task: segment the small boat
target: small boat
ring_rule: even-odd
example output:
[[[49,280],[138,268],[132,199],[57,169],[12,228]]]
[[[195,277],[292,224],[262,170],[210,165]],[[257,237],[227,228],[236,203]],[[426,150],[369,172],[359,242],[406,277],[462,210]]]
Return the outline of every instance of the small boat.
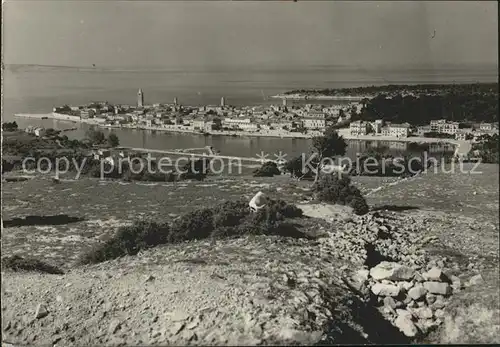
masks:
[[[40,118],[43,119],[41,120],[48,119],[48,117],[46,116],[44,116]]]

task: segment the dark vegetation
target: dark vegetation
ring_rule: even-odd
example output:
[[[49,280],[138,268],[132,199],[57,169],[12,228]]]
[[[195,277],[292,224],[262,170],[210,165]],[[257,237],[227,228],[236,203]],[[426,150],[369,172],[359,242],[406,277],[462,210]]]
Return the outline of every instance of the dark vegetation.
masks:
[[[18,125],[16,121],[12,121],[14,122],[8,122],[2,123],[2,130],[7,131],[14,131],[18,129]]]
[[[414,125],[422,125],[429,124],[430,120],[444,119],[452,121],[475,122],[498,122],[498,83],[478,83],[474,84],[414,85],[392,85],[336,89],[310,90],[293,90],[285,94],[320,95],[358,95],[362,96],[366,95],[372,97],[371,99],[366,98],[362,100],[364,107],[360,115],[360,119],[372,121],[378,119],[399,123],[407,122]],[[411,92],[414,95],[403,95]]]
[[[178,243],[186,241],[210,238],[219,238],[236,237],[246,235],[277,235],[293,237],[308,237],[285,221],[288,219],[302,216],[302,210],[281,200],[271,200],[264,208],[255,213],[251,212],[246,201],[226,201],[213,208],[203,208],[184,214],[169,224],[165,223],[161,224],[139,221],[130,226],[121,227],[113,237],[81,256],[80,263],[84,264],[95,263],[123,256],[136,254],[141,250],[168,243]]]
[[[366,153],[359,157],[354,166],[351,170],[351,174],[355,175],[370,176],[403,177],[413,176],[423,170],[428,165],[424,162],[424,158],[419,158],[407,156],[402,156],[396,158],[388,154],[380,154]]]
[[[443,138],[454,139],[455,137],[455,135],[446,133],[434,132],[427,132],[423,134],[423,137],[434,138]]]
[[[63,214],[59,215],[47,216],[38,216],[34,215],[23,218],[15,218],[8,220],[3,220],[3,228],[24,226],[39,225],[60,225],[74,223],[79,222],[84,220],[78,217],[73,217]]]
[[[281,173],[276,163],[274,162],[268,161],[270,162],[264,162],[262,166],[254,171],[253,174],[254,177],[272,177],[276,175],[280,175]]]
[[[477,143],[473,144],[473,150],[478,150],[482,162],[487,163],[494,163],[499,164],[499,139],[497,134],[491,135],[493,136],[488,135],[484,135],[479,138]]]
[[[314,175],[311,169],[303,164],[303,156],[297,156],[286,162],[284,169],[285,172],[290,173],[291,177],[299,179],[299,180],[304,179],[310,180],[314,178]]]
[[[39,159],[44,158],[39,167],[41,170],[54,171],[57,165],[60,171],[75,173],[82,167],[81,175],[97,178],[101,178],[101,164],[102,166],[102,178],[119,179],[130,181],[142,181],[173,182],[187,179],[202,180],[208,175],[210,160],[206,158],[192,159],[181,168],[179,172],[169,172],[159,169],[155,161],[151,161],[151,171],[148,171],[148,164],[146,159],[142,158],[142,169],[139,162],[131,160],[136,157],[143,158],[140,154],[131,154],[129,160],[114,155],[115,166],[94,158],[91,151],[94,148],[99,148],[107,146],[119,146],[119,139],[113,132],[106,138],[103,132],[91,128],[87,131],[86,136],[82,141],[69,139],[64,135],[60,136],[57,130],[52,137],[40,137],[20,131],[13,132],[4,136],[2,164],[2,174],[10,171],[23,169],[22,164],[24,158],[29,157],[34,159],[26,162],[26,170],[34,170]]]
[[[318,181],[320,173],[324,166],[324,159],[332,159],[337,156],[341,156],[345,155],[346,151],[347,144],[343,137],[339,135],[333,127],[328,127],[323,136],[314,137],[312,140],[313,144],[313,148],[315,157],[312,161],[313,166],[316,172],[314,181],[315,183]],[[308,170],[305,167],[304,170]]]
[[[31,271],[43,273],[54,274],[63,274],[64,272],[58,268],[54,266],[33,258],[24,258],[17,255],[12,256],[4,257],[1,264],[3,269],[9,269],[15,271]]]
[[[424,125],[429,124],[431,120],[445,119],[450,121],[471,122],[498,122],[498,86],[495,93],[459,93],[453,92],[436,95],[402,96],[399,94],[391,98],[384,95],[379,95],[368,101],[363,109],[361,113],[360,118],[364,120],[373,121],[379,119],[396,123],[402,123],[407,122],[413,125]]]
[[[359,96],[379,94],[397,95],[403,91],[407,93],[437,95],[445,93],[452,93],[463,94],[467,93],[480,94],[494,94],[498,93],[498,83],[475,83],[473,84],[427,84],[405,85],[392,84],[380,86],[372,86],[332,89],[323,89],[295,90],[284,93],[287,94],[321,95],[349,95]]]
[[[336,204],[347,205],[353,208],[354,212],[359,215],[365,214],[370,210],[365,199],[362,195],[360,190],[351,184],[351,180],[348,176],[344,175],[341,176],[328,174],[320,176],[320,179],[314,184],[313,188],[317,199],[324,202]]]

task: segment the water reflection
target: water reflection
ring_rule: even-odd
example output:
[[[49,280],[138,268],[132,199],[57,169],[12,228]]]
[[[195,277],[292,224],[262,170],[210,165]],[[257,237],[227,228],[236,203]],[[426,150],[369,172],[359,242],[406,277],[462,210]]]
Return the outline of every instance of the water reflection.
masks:
[[[257,137],[204,136],[196,134],[178,133],[173,133],[158,131],[131,129],[110,128],[102,128],[105,133],[115,132],[118,136],[122,146],[169,150],[192,148],[202,148],[206,146],[212,146],[223,155],[234,156],[254,157],[262,151],[269,154],[268,159],[275,159],[274,154],[278,154],[280,151],[287,154],[287,158],[304,153],[310,153],[313,142],[309,139],[301,139]],[[363,153],[372,148],[395,155],[408,154],[419,154],[426,151],[436,156],[454,151],[454,146],[448,143],[420,144],[395,141],[375,141],[349,140],[346,155],[354,159],[357,153]],[[86,130],[91,126],[84,124],[64,121],[15,118],[21,129],[31,125],[62,130],[76,128],[76,129],[64,133],[70,138],[80,139],[84,137]]]

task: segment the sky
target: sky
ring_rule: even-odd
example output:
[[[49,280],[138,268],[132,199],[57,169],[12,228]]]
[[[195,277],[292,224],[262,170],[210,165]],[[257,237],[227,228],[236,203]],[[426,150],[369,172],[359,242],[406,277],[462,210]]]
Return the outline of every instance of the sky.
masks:
[[[498,14],[496,1],[411,1],[364,2],[350,1],[244,1],[86,1],[7,0],[2,6],[3,24],[2,36],[4,63],[9,64],[30,64],[76,66],[125,67],[164,67],[171,68],[196,67],[291,67],[316,65],[343,66],[368,69],[381,67],[410,66],[481,65],[498,66]]]

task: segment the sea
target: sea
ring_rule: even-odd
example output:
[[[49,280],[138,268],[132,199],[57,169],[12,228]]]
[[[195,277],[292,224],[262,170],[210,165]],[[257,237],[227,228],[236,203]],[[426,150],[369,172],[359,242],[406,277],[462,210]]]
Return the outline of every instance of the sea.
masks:
[[[333,66],[318,66],[294,68],[257,68],[177,69],[152,68],[148,69],[87,68],[27,65],[8,65],[3,72],[3,84],[2,121],[16,121],[22,129],[31,125],[62,129],[75,129],[64,133],[71,138],[82,138],[89,125],[63,121],[30,119],[14,117],[14,113],[51,113],[53,107],[65,104],[76,105],[97,101],[107,101],[114,104],[135,104],[138,88],[143,90],[146,104],[173,102],[174,96],[182,105],[217,105],[223,95],[227,104],[236,106],[281,104],[281,100],[269,97],[293,89],[338,88],[390,84],[426,84],[492,82],[498,82],[498,70],[494,68],[463,69],[459,67],[437,69],[404,69],[400,68],[375,70],[371,71]],[[224,155],[252,157],[261,152],[268,153],[271,158],[280,151],[290,156],[300,153],[308,152],[311,148],[311,139],[293,139],[246,137],[209,136],[125,129],[104,129],[117,133],[123,146],[170,150],[212,146]],[[381,144],[376,141],[350,141],[348,143],[347,155],[352,157],[370,147],[383,145],[398,153],[408,152],[408,144],[396,143]],[[333,104],[343,101],[308,101],[307,103]],[[292,101],[299,104],[307,101]],[[443,147],[443,153],[449,150]],[[435,148],[434,153],[441,152]]]

